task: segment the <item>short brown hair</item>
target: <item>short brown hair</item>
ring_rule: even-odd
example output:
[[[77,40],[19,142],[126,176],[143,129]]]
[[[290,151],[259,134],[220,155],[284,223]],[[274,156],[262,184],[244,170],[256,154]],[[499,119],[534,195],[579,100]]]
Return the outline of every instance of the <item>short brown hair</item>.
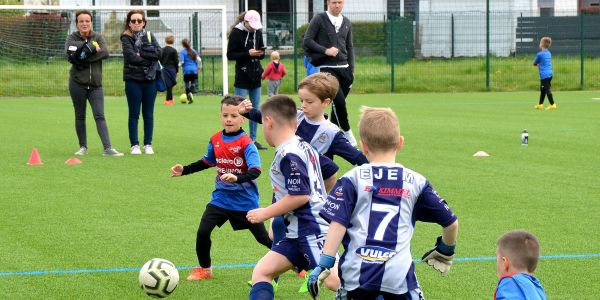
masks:
[[[297,110],[296,105],[293,99],[288,96],[284,95],[276,95],[269,98],[263,103],[261,104],[260,109],[263,117],[270,116],[279,123],[287,125],[295,124],[297,117]]]
[[[544,48],[545,49],[551,48],[550,47],[552,43],[552,39],[549,37],[543,37],[540,42]]]
[[[174,44],[174,41],[175,39],[173,35],[167,35],[165,38],[165,43],[171,45],[169,44]]]
[[[401,139],[398,119],[395,113],[389,108],[374,108],[365,106],[361,106],[361,115],[359,123],[359,127],[360,137],[363,143],[367,145],[372,152],[382,152],[396,149]]]
[[[338,91],[339,87],[339,83],[335,76],[328,73],[318,72],[307,77],[302,80],[298,85],[298,89],[306,89],[315,95],[322,101],[328,98],[332,100],[334,99]]]
[[[532,234],[526,231],[520,230],[515,230],[507,233],[500,237],[497,242],[498,251],[499,255],[508,257],[515,268],[522,269],[526,269],[529,273],[533,273],[537,266],[539,258],[540,248],[537,238]]]
[[[221,107],[223,105],[231,105],[236,106],[240,104],[244,99],[243,97],[235,95],[227,95],[222,99],[221,103]]]

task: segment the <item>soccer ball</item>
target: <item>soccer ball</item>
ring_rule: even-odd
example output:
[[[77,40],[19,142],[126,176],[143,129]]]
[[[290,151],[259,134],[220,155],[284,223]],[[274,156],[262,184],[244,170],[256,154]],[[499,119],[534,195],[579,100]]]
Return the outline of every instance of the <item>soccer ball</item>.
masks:
[[[184,94],[181,94],[179,98],[181,103],[185,103],[184,104],[188,102],[187,96],[184,92]]]
[[[156,298],[163,298],[169,296],[175,289],[178,285],[179,279],[179,274],[174,264],[167,260],[159,258],[154,258],[144,264],[139,273],[139,282],[140,286],[147,295]]]

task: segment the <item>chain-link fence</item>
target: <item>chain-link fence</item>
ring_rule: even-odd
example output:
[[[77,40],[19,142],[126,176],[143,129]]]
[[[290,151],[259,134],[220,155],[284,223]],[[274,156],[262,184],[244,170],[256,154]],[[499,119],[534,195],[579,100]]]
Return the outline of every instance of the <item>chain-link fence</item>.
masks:
[[[353,92],[364,93],[385,92],[501,91],[536,90],[539,85],[538,69],[532,65],[541,37],[548,36],[554,39],[551,48],[554,73],[553,88],[557,90],[600,89],[600,17],[596,11],[553,11],[553,16],[540,16],[540,12],[522,11],[480,11],[426,12],[422,10],[407,17],[390,16],[385,12],[344,13],[353,23],[353,36],[356,64]],[[36,56],[26,56],[28,48],[15,44],[16,36],[13,23],[0,23],[0,96],[15,96],[28,95],[45,96],[66,95],[69,64],[59,54],[53,61],[44,52],[54,41],[59,52],[63,50],[64,37],[73,30],[73,21],[58,20],[51,25],[45,24],[32,27],[38,36],[36,42],[44,47],[36,47]],[[279,50],[288,72],[281,87],[281,93],[294,93],[297,82],[305,76],[301,38],[312,14],[275,13],[269,12],[264,17],[266,42],[270,48]],[[191,14],[183,23],[191,24],[175,36],[177,46],[183,37],[192,39],[194,47],[200,51],[205,68],[200,75],[200,88],[206,92],[219,92],[222,81],[221,53],[225,50],[213,44],[221,37],[202,28],[210,25],[210,21],[198,22]],[[122,95],[124,90],[122,80],[122,59],[119,55],[119,41],[108,41],[114,49],[104,68],[106,95]],[[234,62],[229,61],[229,91],[233,91]],[[229,12],[227,17],[231,26],[236,13]],[[297,38],[294,40],[294,22],[297,27]],[[268,55],[263,61],[263,67],[269,62]],[[112,29],[104,25],[103,29],[106,33]],[[112,17],[107,15],[104,22]],[[116,16],[115,23],[121,20]]]

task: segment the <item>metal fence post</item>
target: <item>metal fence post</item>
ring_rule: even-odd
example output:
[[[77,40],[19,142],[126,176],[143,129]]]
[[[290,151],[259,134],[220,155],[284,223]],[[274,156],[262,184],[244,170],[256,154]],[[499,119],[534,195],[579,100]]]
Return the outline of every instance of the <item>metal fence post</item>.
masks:
[[[490,7],[489,2],[491,0],[486,0],[486,89],[489,90],[490,88],[490,15],[489,17],[490,10],[489,12]]]
[[[454,16],[452,12],[451,17],[451,58],[454,58],[455,54],[455,39]]]
[[[297,85],[298,87],[298,61],[297,63],[298,56],[298,52],[297,50],[298,46],[297,25],[297,19],[296,15],[297,9],[296,5],[297,1],[293,0],[292,3],[292,19],[294,47],[293,51],[294,69],[294,92],[298,91]]]
[[[395,59],[394,52],[394,28],[394,19],[395,19],[392,15],[388,20],[389,25],[388,29],[390,33],[390,54],[391,76],[391,92],[394,93],[395,91],[395,76],[394,63]]]
[[[584,87],[584,12],[582,9],[580,12],[580,88],[583,89]]]

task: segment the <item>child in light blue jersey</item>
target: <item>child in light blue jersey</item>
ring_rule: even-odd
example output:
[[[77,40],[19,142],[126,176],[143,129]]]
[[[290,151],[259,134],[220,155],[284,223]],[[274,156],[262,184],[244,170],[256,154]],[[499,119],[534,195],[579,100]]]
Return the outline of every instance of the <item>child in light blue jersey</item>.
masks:
[[[343,245],[344,251],[339,260],[338,271],[341,281],[337,299],[350,299],[373,300],[381,296],[385,299],[424,299],[416,277],[410,243],[416,221],[433,222],[442,226],[442,236],[438,237],[435,247],[426,253],[421,259],[445,276],[451,267],[458,230],[458,220],[445,201],[440,197],[426,178],[396,162],[396,153],[402,148],[404,139],[400,134],[398,119],[390,108],[373,108],[363,107],[359,126],[362,148],[370,163],[354,168],[339,179],[319,213],[330,225],[318,266],[311,273],[308,280],[308,289],[314,299],[318,296],[321,282],[334,267],[339,246]]]
[[[551,89],[551,81],[553,77],[553,73],[552,64],[551,60],[552,56],[549,50],[548,50],[551,45],[552,41],[550,37],[544,37],[540,40],[540,44],[539,46],[542,51],[538,52],[534,60],[533,65],[539,67],[540,81],[540,96],[539,103],[533,108],[538,109],[544,109],[543,103],[546,95],[547,96],[550,104],[545,110],[553,110],[557,108],[557,106],[554,102],[553,95]]]
[[[540,282],[533,274],[537,266],[539,258],[539,243],[536,237],[527,231],[517,230],[506,233],[497,241],[496,259],[497,257],[497,272],[499,280],[494,296],[494,300],[547,300],[545,292]]]

